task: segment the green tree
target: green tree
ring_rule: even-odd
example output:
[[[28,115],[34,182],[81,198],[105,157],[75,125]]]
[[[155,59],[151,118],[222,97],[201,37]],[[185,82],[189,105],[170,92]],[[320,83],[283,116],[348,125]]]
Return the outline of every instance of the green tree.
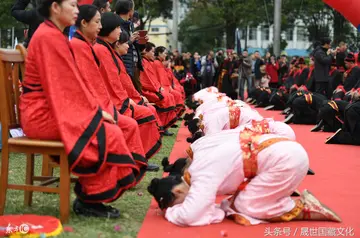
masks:
[[[172,16],[172,0],[134,0],[136,12],[137,10],[140,16],[140,24],[139,29],[143,30],[144,29],[146,24],[149,23],[149,27],[150,25],[152,20],[159,17],[163,17],[165,19],[171,18]],[[112,2],[113,9],[115,9],[116,1],[116,0]]]
[[[22,26],[21,24],[14,19],[11,15],[11,9],[14,1],[12,0],[1,0],[0,3],[0,30],[2,27],[2,29],[14,27],[18,27]]]
[[[220,47],[222,46],[224,31],[224,24],[222,20],[219,16],[219,12],[213,10],[215,9],[207,8],[202,9],[200,8],[195,8],[190,11],[184,20],[180,23],[179,28],[179,40],[183,45],[183,50],[193,52],[197,51],[201,53],[205,53],[209,50],[215,47]]]

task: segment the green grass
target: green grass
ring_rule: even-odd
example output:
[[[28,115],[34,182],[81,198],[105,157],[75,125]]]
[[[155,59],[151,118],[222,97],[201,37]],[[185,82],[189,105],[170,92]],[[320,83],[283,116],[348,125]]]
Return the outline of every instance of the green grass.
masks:
[[[119,209],[122,216],[118,219],[106,219],[88,218],[75,215],[71,208],[70,219],[69,223],[64,225],[64,227],[71,227],[74,232],[64,232],[59,237],[77,237],[96,238],[100,237],[104,238],[121,237],[125,238],[136,237],[150,204],[151,197],[147,190],[147,186],[154,177],[162,177],[162,166],[160,171],[147,173],[146,176],[139,185],[128,191],[121,197],[111,205]],[[59,213],[59,199],[58,195],[42,193],[33,193],[33,205],[30,207],[23,206],[24,196],[22,191],[8,190],[5,214],[29,214],[46,215],[58,217]],[[19,154],[11,154],[10,161],[9,182],[17,184],[24,183],[26,162],[25,155]],[[150,161],[155,164],[161,165],[162,158],[169,155],[175,142],[178,129],[170,129],[176,135],[169,137],[164,137],[161,151],[153,158]],[[35,161],[35,174],[40,175],[41,167],[41,158],[37,157]],[[76,198],[72,191],[71,198],[71,202]],[[120,231],[115,231],[115,226],[120,226]],[[142,196],[138,195],[142,192]]]

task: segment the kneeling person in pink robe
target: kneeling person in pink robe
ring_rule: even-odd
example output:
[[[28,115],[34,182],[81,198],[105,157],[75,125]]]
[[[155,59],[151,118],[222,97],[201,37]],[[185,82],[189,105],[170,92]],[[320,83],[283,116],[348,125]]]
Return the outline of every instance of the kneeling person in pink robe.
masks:
[[[309,164],[308,155],[302,146],[296,142],[273,134],[261,134],[248,129],[240,130],[236,129],[224,131],[201,138],[191,145],[191,164],[186,170],[183,177],[179,176],[172,176],[160,179],[154,178],[147,190],[155,197],[160,209],[166,209],[165,217],[169,222],[181,226],[201,226],[222,222],[225,217],[232,218],[236,223],[244,225],[253,225],[268,222],[281,222],[295,220],[319,220],[340,222],[341,220],[334,212],[325,206],[306,189],[303,193],[301,199],[295,201],[290,196],[306,176]],[[234,194],[233,196],[223,201],[220,206],[215,203],[217,195],[225,195]]]

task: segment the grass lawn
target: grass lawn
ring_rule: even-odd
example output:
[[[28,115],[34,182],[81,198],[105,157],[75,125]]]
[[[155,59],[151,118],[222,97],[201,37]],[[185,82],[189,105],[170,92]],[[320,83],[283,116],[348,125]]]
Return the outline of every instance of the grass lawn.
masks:
[[[82,237],[90,238],[121,237],[125,238],[136,237],[142,223],[151,201],[151,197],[146,188],[153,177],[161,177],[162,173],[162,169],[158,172],[149,172],[140,184],[127,192],[115,202],[110,205],[119,209],[121,213],[121,218],[116,220],[89,218],[76,216],[71,209],[70,222],[63,227],[71,227],[74,232],[65,232],[58,237]],[[58,195],[39,193],[33,193],[33,203],[32,207],[26,207],[23,205],[24,197],[22,191],[8,190],[7,195],[7,201],[5,210],[5,214],[29,214],[48,215],[57,217],[59,213],[59,199]],[[10,183],[23,183],[25,178],[25,155],[19,154],[12,154],[10,157],[10,172],[9,177]],[[176,134],[170,137],[164,137],[161,151],[155,157],[151,159],[151,163],[161,165],[162,158],[169,155],[176,140],[176,136],[178,128],[169,130]],[[36,162],[35,174],[40,174],[41,168],[41,159],[37,157]],[[71,196],[71,202],[76,198],[73,192]],[[114,229],[118,226],[120,227],[120,232]]]

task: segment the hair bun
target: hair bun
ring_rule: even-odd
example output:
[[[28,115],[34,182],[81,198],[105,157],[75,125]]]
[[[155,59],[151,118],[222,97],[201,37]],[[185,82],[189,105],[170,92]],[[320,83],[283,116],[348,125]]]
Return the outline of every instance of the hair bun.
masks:
[[[160,180],[161,179],[155,178],[151,181],[151,182],[147,189],[150,194],[154,195],[158,187]]]
[[[165,167],[169,165],[169,161],[168,157],[164,157],[162,161],[162,166]]]

